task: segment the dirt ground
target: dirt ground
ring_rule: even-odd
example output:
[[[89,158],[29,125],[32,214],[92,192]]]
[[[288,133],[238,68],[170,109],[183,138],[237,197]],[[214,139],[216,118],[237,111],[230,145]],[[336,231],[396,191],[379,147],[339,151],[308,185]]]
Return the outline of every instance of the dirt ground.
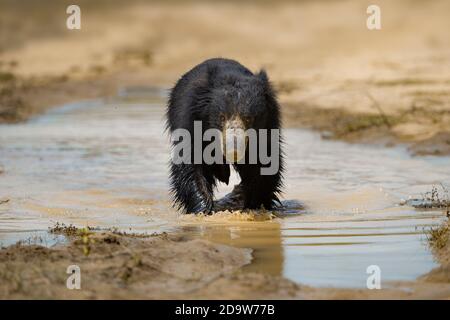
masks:
[[[49,248],[27,243],[21,243],[0,250],[0,299],[214,299],[448,299],[450,295],[450,243],[448,225],[443,225],[439,237],[440,245],[433,248],[442,265],[414,282],[403,282],[384,284],[383,290],[314,288],[297,284],[280,277],[251,272],[242,272],[241,267],[251,262],[251,249],[235,248],[202,240],[187,240],[182,236],[165,234],[148,236],[125,234],[112,231],[97,231],[61,226],[52,229],[51,232],[66,235],[71,243]],[[67,290],[66,282],[70,275],[65,272],[70,265],[79,265],[81,272],[81,290]]]
[[[448,36],[450,3],[445,0],[423,2],[411,0],[391,1],[378,1],[382,14],[382,30],[371,31],[366,28],[367,6],[372,3],[364,1],[214,1],[115,1],[113,6],[106,1],[80,1],[82,16],[81,30],[69,30],[65,28],[67,1],[2,1],[0,55],[0,121],[10,122],[23,120],[52,106],[75,100],[113,95],[123,86],[160,86],[168,88],[186,71],[204,59],[221,56],[236,59],[253,70],[266,69],[278,90],[283,109],[285,127],[302,126],[322,130],[325,137],[361,142],[408,143],[413,154],[450,154],[450,40]],[[25,11],[28,19],[18,19]]]
[[[113,5],[106,1],[78,1],[82,11],[82,30],[65,29],[67,1],[24,1],[0,0],[0,122],[23,121],[54,106],[81,99],[100,98],[116,95],[120,88],[136,86],[171,87],[181,74],[205,59],[218,56],[236,59],[253,70],[264,68],[279,91],[285,127],[306,127],[320,130],[326,138],[368,143],[407,143],[413,154],[450,154],[450,20],[450,2],[446,0],[422,1],[409,0],[377,1],[382,11],[382,30],[370,32],[366,27],[368,1],[241,1],[151,1],[115,1]],[[50,249],[37,245],[19,244],[0,250],[0,298],[115,298],[186,298],[307,299],[450,298],[450,271],[448,235],[434,251],[441,266],[413,282],[393,283],[383,290],[321,289],[299,285],[282,278],[240,271],[252,259],[250,250],[230,247],[200,240],[188,240],[178,235],[160,235],[144,237],[107,232],[52,230],[69,236],[70,242]],[[82,271],[82,290],[66,289],[67,266],[78,264]]]

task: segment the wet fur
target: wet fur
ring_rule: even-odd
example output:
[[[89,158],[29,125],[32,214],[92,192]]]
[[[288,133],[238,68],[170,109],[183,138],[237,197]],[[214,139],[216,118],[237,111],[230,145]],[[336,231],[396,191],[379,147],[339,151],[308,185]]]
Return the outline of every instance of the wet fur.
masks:
[[[167,129],[171,132],[178,128],[188,129],[193,137],[194,121],[202,120],[203,130],[214,128],[221,130],[220,112],[237,112],[255,117],[250,127],[257,129],[279,129],[281,125],[279,106],[274,92],[264,71],[254,74],[236,61],[218,58],[208,60],[198,65],[181,77],[171,92],[167,112]],[[170,163],[170,184],[175,206],[186,213],[195,213],[200,212],[209,213],[213,210],[214,190],[218,181],[229,184],[230,168],[228,164],[177,164]],[[283,167],[282,142],[280,140],[280,149],[279,170],[277,174],[264,176],[260,174],[261,164],[234,164],[234,168],[240,176],[244,207],[249,209],[272,208],[275,202],[279,202],[278,196],[281,192]],[[270,153],[270,142],[267,147]]]

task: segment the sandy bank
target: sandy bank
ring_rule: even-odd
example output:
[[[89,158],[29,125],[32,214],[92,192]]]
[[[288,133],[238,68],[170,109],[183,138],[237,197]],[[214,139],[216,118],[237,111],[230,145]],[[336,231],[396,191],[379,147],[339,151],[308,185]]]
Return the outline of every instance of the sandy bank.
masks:
[[[447,234],[445,245],[435,249],[441,266],[416,281],[383,284],[382,290],[323,288],[314,288],[297,284],[280,277],[251,272],[244,272],[240,269],[251,261],[251,250],[235,248],[202,240],[187,240],[180,236],[166,234],[150,236],[128,235],[112,231],[102,232],[70,227],[57,227],[51,231],[65,234],[70,240],[69,244],[48,248],[36,245],[17,244],[0,250],[0,298],[5,299],[184,299],[394,299],[448,299],[450,295],[449,239]],[[66,272],[69,265],[79,265],[81,272],[81,290],[67,290],[66,281],[69,276]]]

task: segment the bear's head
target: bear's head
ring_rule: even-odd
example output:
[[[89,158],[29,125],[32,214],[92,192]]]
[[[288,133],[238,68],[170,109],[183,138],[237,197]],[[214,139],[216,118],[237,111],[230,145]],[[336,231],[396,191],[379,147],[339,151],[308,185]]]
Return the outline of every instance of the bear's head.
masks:
[[[242,77],[234,77],[231,75],[216,83],[212,91],[210,105],[213,112],[208,112],[210,127],[218,129],[222,132],[222,139],[221,143],[222,151],[227,161],[232,163],[237,162],[244,157],[250,136],[255,133],[257,134],[259,129],[268,129],[268,118],[271,114],[270,109],[270,104],[268,100],[272,95],[266,72],[262,71],[259,74]]]

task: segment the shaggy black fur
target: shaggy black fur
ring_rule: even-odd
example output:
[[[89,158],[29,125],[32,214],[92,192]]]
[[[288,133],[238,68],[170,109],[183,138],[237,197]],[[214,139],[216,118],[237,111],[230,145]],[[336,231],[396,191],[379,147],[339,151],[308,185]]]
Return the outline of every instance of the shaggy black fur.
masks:
[[[218,58],[208,60],[198,65],[181,77],[171,92],[167,112],[167,127],[171,133],[178,128],[189,129],[193,138],[194,121],[202,121],[203,130],[214,128],[222,130],[225,119],[237,113],[245,122],[246,128],[263,129],[279,129],[281,125],[280,120],[280,109],[274,92],[264,71],[254,74],[236,61]],[[217,180],[229,184],[230,168],[224,161],[224,164],[177,164],[171,163],[170,168],[171,189],[174,199],[175,205],[186,213],[196,213],[200,212],[209,213],[213,210],[213,192],[216,186]],[[256,209],[263,207],[267,209],[272,208],[274,202],[279,202],[278,196],[282,186],[282,179],[283,163],[280,138],[278,146],[280,148],[279,171],[274,175],[260,175],[260,168],[264,166],[260,163],[256,164],[232,164],[240,176],[245,208]],[[270,139],[268,139],[268,149],[270,153]],[[245,161],[248,163],[248,147]]]

